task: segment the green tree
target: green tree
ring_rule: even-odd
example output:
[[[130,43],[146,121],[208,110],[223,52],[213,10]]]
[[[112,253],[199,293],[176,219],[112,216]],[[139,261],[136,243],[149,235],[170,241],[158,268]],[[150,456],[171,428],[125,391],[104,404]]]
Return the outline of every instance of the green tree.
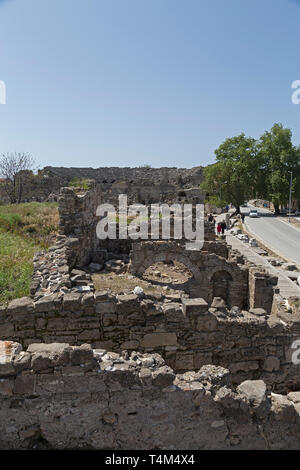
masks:
[[[300,198],[300,148],[296,148],[292,142],[292,133],[290,129],[284,128],[282,124],[277,123],[273,125],[270,131],[265,131],[263,135],[259,138],[258,147],[261,161],[263,161],[263,166],[262,170],[264,177],[264,186],[260,192],[260,196],[272,201],[275,208],[275,213],[278,213],[280,205],[287,206],[289,200],[290,178],[291,170],[293,174],[293,198]]]
[[[224,205],[224,202],[231,203],[239,210],[240,205],[247,199],[251,198],[256,192],[257,188],[261,186],[261,174],[257,171],[262,163],[261,156],[257,150],[257,145],[255,139],[247,136],[243,133],[239,135],[225,140],[215,151],[216,159],[216,163],[205,168],[204,171],[204,181],[201,185],[202,189],[208,192],[210,201],[214,201],[218,205]]]

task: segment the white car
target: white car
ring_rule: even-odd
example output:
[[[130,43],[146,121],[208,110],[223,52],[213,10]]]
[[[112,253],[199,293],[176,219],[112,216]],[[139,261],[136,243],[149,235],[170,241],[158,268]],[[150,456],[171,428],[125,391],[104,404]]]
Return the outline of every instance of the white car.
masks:
[[[249,215],[249,217],[254,218],[255,218],[259,217],[258,213],[256,209],[251,209]]]

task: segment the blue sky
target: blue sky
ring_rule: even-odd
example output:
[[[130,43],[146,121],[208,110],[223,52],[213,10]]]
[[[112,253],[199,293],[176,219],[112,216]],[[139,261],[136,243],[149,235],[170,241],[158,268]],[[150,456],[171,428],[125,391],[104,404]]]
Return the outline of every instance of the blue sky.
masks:
[[[7,103],[0,106],[0,152],[14,151],[31,152],[39,166],[136,166],[140,165],[190,167],[214,162],[214,151],[226,138],[243,132],[256,138],[277,121],[292,129],[295,144],[300,145],[300,105],[291,104],[291,81],[300,79],[299,36],[300,2],[293,0],[57,0],[0,0],[0,79],[7,84]]]

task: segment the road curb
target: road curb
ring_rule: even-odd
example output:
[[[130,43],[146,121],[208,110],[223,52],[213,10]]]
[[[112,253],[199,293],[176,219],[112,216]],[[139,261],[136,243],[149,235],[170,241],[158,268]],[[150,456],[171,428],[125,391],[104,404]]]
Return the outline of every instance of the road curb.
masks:
[[[284,255],[278,250],[273,248],[273,247],[263,240],[257,235],[252,231],[250,229],[246,222],[244,222],[243,227],[246,227],[246,233],[251,236],[251,237],[256,239],[268,250],[272,251],[273,253],[281,258],[286,261],[297,266],[298,270],[300,270],[300,265],[296,262],[290,259]]]

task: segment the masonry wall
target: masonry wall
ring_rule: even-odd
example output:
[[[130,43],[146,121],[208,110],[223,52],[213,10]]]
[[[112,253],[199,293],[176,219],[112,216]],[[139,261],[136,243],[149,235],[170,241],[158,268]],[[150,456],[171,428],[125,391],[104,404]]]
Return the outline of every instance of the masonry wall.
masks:
[[[144,355],[136,353],[120,355],[92,349],[87,345],[72,348],[68,344],[32,345],[24,352],[17,343],[0,343],[1,360],[0,367],[0,449],[7,449],[202,449],[299,449],[299,393],[290,393],[286,396],[268,394],[263,381],[245,381],[235,390],[231,388],[229,371],[220,367],[206,366],[196,373],[176,374],[166,365],[159,355]]]
[[[26,179],[26,185],[23,196],[22,202],[33,200],[56,200],[61,187],[68,186],[71,181],[75,178],[86,179],[94,179],[101,187],[101,189],[105,195],[105,202],[118,203],[118,194],[127,194],[131,202],[147,203],[159,202],[163,201],[170,202],[179,200],[189,202],[200,202],[204,195],[199,188],[199,184],[203,181],[202,167],[195,167],[190,169],[180,168],[171,168],[165,167],[161,168],[139,167],[135,168],[121,167],[83,168],[46,167],[33,176],[32,171]],[[0,183],[0,199],[6,200],[5,193]]]
[[[90,262],[93,254],[97,248],[98,242],[96,231],[96,226],[98,221],[96,217],[96,212],[98,205],[102,203],[102,193],[100,187],[95,184],[89,191],[77,194],[76,189],[65,187],[61,189],[59,200],[59,214],[60,218],[59,233],[68,237],[70,247],[72,247],[69,258],[69,265],[81,267]]]
[[[205,242],[201,251],[197,250],[194,251],[185,249],[185,244],[176,242],[163,242],[144,241],[142,242],[134,243],[130,256],[130,261],[129,272],[138,276],[142,276],[145,270],[151,265],[159,261],[167,262],[171,260],[176,260],[184,264],[190,271],[194,277],[184,286],[184,290],[192,297],[203,297],[209,304],[215,296],[222,296],[229,306],[237,306],[244,309],[248,307],[249,302],[248,279],[248,266],[239,264],[232,260],[228,260],[228,248],[225,243],[212,241],[210,242]],[[217,287],[223,282],[225,287],[220,291]]]
[[[0,338],[20,342],[25,347],[34,342],[67,342],[73,345],[89,342],[96,348],[104,348],[111,351],[134,350],[160,353],[169,365],[177,371],[197,370],[203,365],[210,363],[229,368],[235,384],[242,380],[262,378],[275,390],[282,390],[286,381],[300,376],[299,367],[291,362],[291,343],[300,337],[300,320],[285,325],[278,318],[267,315],[263,309],[254,309],[250,312],[233,309],[229,311],[221,300],[215,299],[211,307],[202,299],[181,298],[171,295],[163,298],[156,294],[140,299],[135,294],[111,296],[107,291],[83,294],[77,293],[55,294],[42,298],[34,303],[31,298],[16,299],[6,307],[0,307]]]

